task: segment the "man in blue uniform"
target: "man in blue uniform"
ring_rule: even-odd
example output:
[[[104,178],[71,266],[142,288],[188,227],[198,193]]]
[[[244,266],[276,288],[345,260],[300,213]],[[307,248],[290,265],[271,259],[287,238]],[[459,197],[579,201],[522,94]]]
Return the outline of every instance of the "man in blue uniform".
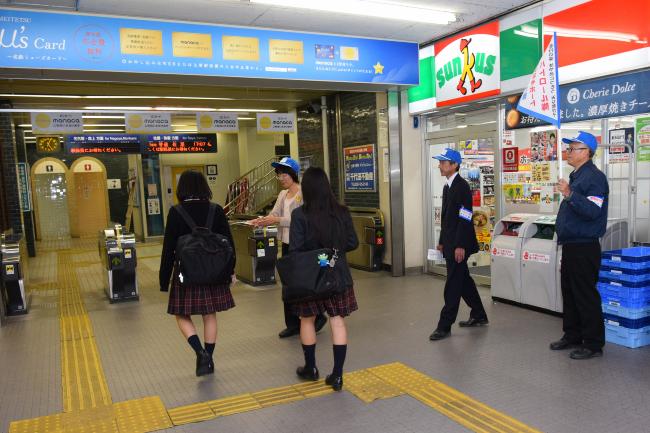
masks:
[[[601,307],[601,298],[596,288],[601,258],[601,252],[599,240],[605,233],[607,221],[609,188],[606,176],[593,164],[592,159],[597,147],[597,140],[593,135],[580,131],[577,137],[563,140],[567,145],[567,162],[575,169],[570,175],[570,182],[560,178],[558,189],[564,197],[559,210],[556,222],[557,242],[562,245],[561,286],[563,301],[563,327],[564,335],[560,340],[550,344],[550,350],[561,350],[575,348],[570,354],[571,359],[586,359],[601,356],[605,340],[604,322]]]
[[[478,244],[472,219],[472,197],[469,185],[458,173],[462,159],[459,152],[448,148],[443,154],[433,157],[439,161],[439,168],[442,176],[446,177],[446,183],[443,189],[443,202],[441,216],[441,229],[438,248],[442,252],[446,262],[447,276],[444,292],[445,304],[440,314],[440,318],[436,328],[429,338],[434,341],[449,337],[452,324],[456,321],[461,297],[471,309],[469,320],[459,322],[460,327],[472,327],[488,325],[488,319],[475,284],[469,272],[467,261],[470,256],[478,251]]]

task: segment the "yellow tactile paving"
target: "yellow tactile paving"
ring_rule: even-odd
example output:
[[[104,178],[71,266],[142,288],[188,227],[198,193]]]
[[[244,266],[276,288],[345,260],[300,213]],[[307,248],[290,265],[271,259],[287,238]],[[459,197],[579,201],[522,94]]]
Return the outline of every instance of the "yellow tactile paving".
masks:
[[[258,392],[252,394],[252,397],[257,400],[259,404],[263,407],[273,406],[274,405],[287,403],[304,399],[303,395],[291,386],[274,388]]]
[[[168,413],[174,425],[180,425],[203,421],[215,418],[217,416],[207,403],[198,403],[196,404],[170,409]]]
[[[214,411],[217,416],[225,416],[249,411],[262,408],[258,401],[250,394],[245,394],[236,396],[205,402]]]
[[[383,380],[368,370],[361,370],[349,373],[344,375],[344,388],[366,403],[370,403],[378,399],[383,399],[392,398],[403,394],[403,392],[398,388]]]
[[[125,432],[152,432],[173,427],[172,422],[164,405],[159,397],[155,396],[141,399],[117,403],[113,405],[118,426],[120,433]]]
[[[329,394],[334,393],[333,388],[332,390],[331,386],[325,384],[323,379],[316,382],[306,382],[295,385],[292,386],[306,398],[318,397]]]

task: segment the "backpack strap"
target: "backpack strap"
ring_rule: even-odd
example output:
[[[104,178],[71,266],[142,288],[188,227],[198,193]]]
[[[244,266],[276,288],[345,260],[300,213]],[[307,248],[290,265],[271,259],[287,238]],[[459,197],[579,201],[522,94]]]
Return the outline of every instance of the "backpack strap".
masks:
[[[182,206],[183,205],[179,204],[173,207],[176,209],[176,210],[181,216],[186,223],[190,228],[192,231],[197,226],[193,219],[192,218]]]
[[[206,227],[211,233],[215,216],[216,212],[216,205],[213,203],[209,203],[209,210],[206,225]]]

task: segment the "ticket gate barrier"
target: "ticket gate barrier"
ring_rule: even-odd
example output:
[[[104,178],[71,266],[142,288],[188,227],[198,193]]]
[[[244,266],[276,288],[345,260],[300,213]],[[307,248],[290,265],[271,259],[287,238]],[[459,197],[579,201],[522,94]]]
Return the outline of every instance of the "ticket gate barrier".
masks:
[[[254,286],[272,284],[276,284],[275,268],[278,252],[278,230],[276,226],[260,227],[255,227],[247,223],[247,220],[237,220],[229,222],[235,246],[236,262],[235,274],[238,279],[246,283]]]
[[[381,210],[374,208],[350,207],[352,217],[353,225],[359,241],[359,247],[353,251],[348,252],[346,256],[349,265],[356,268],[368,271],[376,271],[382,269],[385,246],[385,230],[383,214]]]
[[[107,275],[105,290],[110,303],[133,300],[139,300],[136,270],[137,263],[135,243],[135,236],[131,233],[123,233],[121,225],[117,224],[113,227],[100,231],[98,244],[100,257]]]
[[[24,314],[28,313],[28,300],[25,289],[25,260],[23,248],[21,246],[22,234],[2,234],[0,240],[0,245],[2,269],[1,276],[1,298],[8,316]]]
[[[532,214],[519,213],[505,216],[494,227],[491,249],[491,294],[493,298],[514,302],[521,302],[521,268],[520,263],[523,238],[527,228],[538,215]]]

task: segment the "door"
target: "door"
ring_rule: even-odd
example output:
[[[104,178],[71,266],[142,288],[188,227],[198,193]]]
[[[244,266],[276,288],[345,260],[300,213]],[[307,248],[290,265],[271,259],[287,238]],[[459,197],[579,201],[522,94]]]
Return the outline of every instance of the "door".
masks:
[[[442,194],[446,179],[440,175],[438,167],[438,161],[432,157],[443,153],[445,148],[455,148],[454,143],[440,143],[433,140],[426,140],[426,160],[428,164],[427,175],[428,180],[427,184],[428,198],[427,202],[428,206],[427,215],[427,249],[435,249],[439,241],[441,223],[442,201]],[[435,262],[427,259],[427,271],[435,273],[446,274],[446,269],[444,261]]]
[[[67,167],[60,161],[48,158],[36,162],[33,167],[31,179],[35,203],[37,234],[38,240],[47,240],[66,239],[70,238],[68,195],[66,176]]]
[[[107,206],[107,193],[106,174],[103,166],[97,160],[83,158],[76,161],[73,165],[72,169],[73,173],[74,197],[76,218],[73,218],[75,225],[73,232],[80,237],[87,237],[96,236],[99,231],[108,227],[109,221],[109,214]]]
[[[203,166],[175,166],[171,167],[172,179],[172,191],[173,201],[174,205],[178,204],[178,200],[176,195],[177,185],[181,175],[185,171],[190,170],[199,172],[203,174]]]

